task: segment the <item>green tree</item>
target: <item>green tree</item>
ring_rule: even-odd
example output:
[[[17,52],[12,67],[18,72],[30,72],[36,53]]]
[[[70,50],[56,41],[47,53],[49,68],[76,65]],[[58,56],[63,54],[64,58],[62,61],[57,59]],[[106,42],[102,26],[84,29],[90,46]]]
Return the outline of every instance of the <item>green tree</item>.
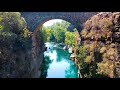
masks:
[[[0,12],[0,32],[1,40],[5,42],[2,43],[5,43],[6,42],[10,44],[15,43],[14,50],[16,50],[24,48],[23,50],[27,49],[28,47],[29,45],[30,47],[29,43],[31,43],[30,38],[31,38],[31,34],[27,28],[27,24],[24,18],[20,16],[22,15],[18,12]]]
[[[18,12],[0,12],[0,16],[1,20],[0,18],[0,24],[3,25],[4,25],[4,31],[10,31],[14,33],[19,34],[25,27],[26,25],[27,27],[27,24],[24,18],[20,16],[22,15]]]
[[[65,34],[65,43],[68,45],[70,45],[74,47],[76,42],[75,39],[75,32],[71,32],[67,31]]]
[[[67,28],[69,25],[69,23],[65,21],[63,21],[61,22],[54,23],[52,26],[45,27],[44,25],[42,29],[45,30],[47,38],[47,41],[52,41],[60,43],[60,42],[64,42],[65,40],[65,34],[67,30]]]
[[[42,29],[44,30],[46,34],[44,34],[45,38],[46,36],[47,38],[46,42],[51,41],[59,43],[63,42],[69,45],[74,46],[75,46],[75,33],[73,32],[67,31],[68,26],[69,28],[70,23],[63,20],[64,21],[55,23],[51,26],[45,27],[44,25]]]
[[[51,28],[49,27],[47,27],[43,26],[41,31],[44,36],[44,41],[46,42],[50,41],[50,38],[52,34]]]
[[[57,42],[60,43],[60,42],[64,42],[65,38],[65,32],[68,31],[60,26],[56,26],[54,30],[53,29],[53,33]]]

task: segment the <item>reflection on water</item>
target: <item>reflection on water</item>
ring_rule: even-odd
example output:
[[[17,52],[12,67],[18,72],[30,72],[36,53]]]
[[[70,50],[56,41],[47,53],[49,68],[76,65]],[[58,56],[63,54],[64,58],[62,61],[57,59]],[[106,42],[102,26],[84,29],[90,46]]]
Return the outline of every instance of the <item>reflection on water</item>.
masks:
[[[75,78],[79,77],[77,75],[77,68],[75,64],[72,60],[69,59],[70,55],[66,49],[65,51],[56,47],[53,47],[56,45],[48,42],[46,44],[46,48],[47,46],[48,48],[46,52],[44,52],[44,57],[46,57],[44,58],[49,57],[48,59],[50,59],[52,61],[49,65],[47,72],[47,77],[45,78]]]

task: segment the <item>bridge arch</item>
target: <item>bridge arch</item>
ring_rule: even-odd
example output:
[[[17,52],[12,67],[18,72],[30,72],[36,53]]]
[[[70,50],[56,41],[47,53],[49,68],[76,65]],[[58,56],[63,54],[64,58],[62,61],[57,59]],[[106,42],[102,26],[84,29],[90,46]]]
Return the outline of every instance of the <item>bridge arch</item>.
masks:
[[[87,19],[96,14],[96,12],[21,12],[21,14],[25,19],[27,23],[27,27],[28,26],[30,31],[35,32],[33,31],[38,29],[36,28],[40,28],[41,25],[45,22],[52,19],[61,19],[69,22],[76,27],[79,32],[82,30],[83,24]]]
[[[33,57],[37,57],[39,54],[40,51],[42,51],[42,54],[44,52],[44,47],[41,48],[41,47],[38,46],[42,46],[40,41],[38,41],[39,39],[38,38],[39,38],[39,33],[38,33],[42,29],[44,23],[50,21],[50,20],[60,19],[60,20],[63,20],[70,23],[70,24],[73,25],[74,28],[76,28],[72,22],[72,20],[68,18],[65,17],[64,18],[63,17],[62,18],[58,16],[58,17],[55,17],[55,18],[54,17],[47,17],[41,20],[40,20],[40,24],[36,27],[36,29],[33,31],[33,35],[32,35],[32,45],[33,47],[32,50],[34,54],[33,54],[34,56]],[[36,53],[34,51],[38,51]],[[43,49],[41,50],[41,49]],[[39,50],[40,50],[40,51]]]
[[[77,29],[77,27],[75,27],[75,25],[71,19],[67,17],[60,17],[58,16],[54,17],[50,16],[49,18],[49,16],[41,20],[40,21],[40,22],[33,32],[33,33],[37,32],[42,29],[43,24],[46,22],[50,21],[51,20],[58,19],[63,20],[70,23],[72,25]]]

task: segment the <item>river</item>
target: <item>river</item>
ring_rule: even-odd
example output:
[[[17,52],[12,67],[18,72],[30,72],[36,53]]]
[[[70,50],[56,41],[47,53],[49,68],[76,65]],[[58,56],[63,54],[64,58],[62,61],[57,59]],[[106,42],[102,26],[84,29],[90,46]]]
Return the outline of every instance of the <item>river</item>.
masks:
[[[47,77],[45,78],[78,78],[78,70],[76,64],[75,65],[74,61],[70,60],[70,53],[69,55],[68,50],[65,50],[61,49],[53,43],[47,42],[46,44],[45,42],[47,49],[48,50],[44,52],[44,57],[50,60],[52,62],[50,63],[49,64],[47,71]]]

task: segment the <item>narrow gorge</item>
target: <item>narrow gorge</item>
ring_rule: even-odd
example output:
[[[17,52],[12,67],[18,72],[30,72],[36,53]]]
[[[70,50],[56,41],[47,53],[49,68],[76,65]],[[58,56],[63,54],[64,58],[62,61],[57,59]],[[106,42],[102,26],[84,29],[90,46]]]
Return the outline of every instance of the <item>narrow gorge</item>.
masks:
[[[77,29],[78,33],[76,33],[76,45],[74,48],[75,55],[75,59],[74,61],[78,69],[78,75],[80,75],[79,78],[119,78],[120,76],[120,12],[66,12],[0,12],[0,78],[41,78],[42,72],[42,66],[45,59],[44,57],[44,53],[46,50],[45,44],[44,40],[43,35],[40,31],[42,29],[43,23],[52,19],[61,19],[69,22]],[[76,78],[76,74],[74,74],[74,78]],[[76,71],[76,68],[72,69]]]

